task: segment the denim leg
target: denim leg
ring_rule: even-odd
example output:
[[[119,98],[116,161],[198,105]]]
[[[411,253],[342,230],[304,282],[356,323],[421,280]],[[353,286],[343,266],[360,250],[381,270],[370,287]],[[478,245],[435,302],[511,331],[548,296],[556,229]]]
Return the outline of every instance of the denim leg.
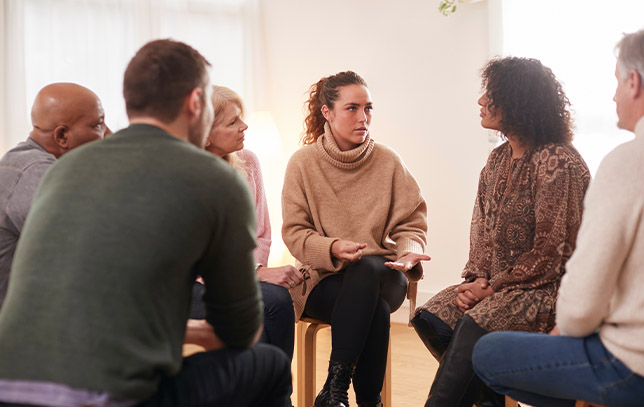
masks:
[[[644,399],[644,378],[631,372],[624,364],[607,351],[597,335],[581,338],[519,332],[495,332],[487,335],[480,339],[474,349],[473,360],[475,371],[485,383],[498,393],[507,394],[516,400],[540,407],[570,407],[579,399],[607,406],[631,407],[641,406]]]
[[[264,305],[264,329],[259,342],[275,345],[284,351],[291,361],[293,356],[294,340],[294,332],[295,320],[292,299],[288,291],[283,287],[273,284],[264,282],[260,282]]]

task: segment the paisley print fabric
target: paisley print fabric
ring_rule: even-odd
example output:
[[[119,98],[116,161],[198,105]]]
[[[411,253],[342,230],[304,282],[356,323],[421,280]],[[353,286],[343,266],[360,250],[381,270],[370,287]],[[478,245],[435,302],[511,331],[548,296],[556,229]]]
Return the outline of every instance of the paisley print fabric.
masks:
[[[495,293],[465,312],[487,331],[514,330],[546,332],[554,326],[556,297],[561,277],[565,271],[565,264],[573,252],[583,210],[583,199],[590,181],[590,173],[584,161],[572,145],[546,144],[528,152],[518,159],[512,159],[511,145],[507,142],[493,150],[481,173],[471,226],[469,258],[462,274],[465,283],[480,277],[488,279]],[[464,314],[455,304],[456,294],[453,285],[440,292],[416,311],[425,309],[436,315],[453,328]]]

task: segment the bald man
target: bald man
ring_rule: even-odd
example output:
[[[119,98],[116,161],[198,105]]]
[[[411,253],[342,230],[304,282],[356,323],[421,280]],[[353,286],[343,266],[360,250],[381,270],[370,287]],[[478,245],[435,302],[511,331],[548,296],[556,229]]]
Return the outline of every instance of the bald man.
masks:
[[[104,112],[100,99],[90,90],[74,83],[53,83],[40,90],[35,99],[31,114],[33,129],[28,138],[6,153],[0,160],[0,308],[4,301],[7,290],[10,270],[16,246],[19,238],[35,192],[44,174],[57,158],[74,148],[88,142],[100,139],[110,132],[104,121]]]

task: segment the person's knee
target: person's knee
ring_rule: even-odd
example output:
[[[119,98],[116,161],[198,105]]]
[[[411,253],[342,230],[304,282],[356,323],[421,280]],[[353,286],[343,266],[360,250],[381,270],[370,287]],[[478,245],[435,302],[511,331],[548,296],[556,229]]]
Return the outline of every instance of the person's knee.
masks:
[[[477,341],[474,347],[472,355],[472,361],[473,367],[478,376],[487,384],[490,384],[491,379],[490,368],[496,366],[498,363],[499,350],[501,353],[503,348],[499,345],[498,340],[502,338],[502,332],[494,332],[485,335]]]
[[[257,343],[251,348],[257,360],[262,361],[260,364],[265,366],[270,370],[274,371],[276,375],[283,372],[290,374],[291,362],[283,350],[276,346],[263,343]]]
[[[294,312],[292,298],[288,290],[280,286],[274,285],[269,290],[263,289],[263,298],[266,315],[279,315],[286,319],[290,319],[294,324]]]
[[[436,333],[433,329],[432,325],[427,321],[423,313],[428,313],[428,311],[424,310],[415,315],[410,321],[412,326],[419,335],[429,330],[430,330],[436,334]]]
[[[383,258],[376,256],[363,256],[361,259],[352,264],[352,266],[347,269],[345,273],[351,274],[355,276],[359,275],[361,279],[369,279],[380,280],[384,270],[386,269]]]

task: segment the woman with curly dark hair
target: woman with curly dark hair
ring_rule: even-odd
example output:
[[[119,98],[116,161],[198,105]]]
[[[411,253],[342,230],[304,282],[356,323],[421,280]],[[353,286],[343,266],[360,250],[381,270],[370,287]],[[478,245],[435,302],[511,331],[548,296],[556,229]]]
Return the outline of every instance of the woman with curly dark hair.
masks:
[[[571,145],[572,125],[568,99],[551,70],[534,59],[509,57],[490,61],[482,71],[483,94],[479,100],[482,127],[498,131],[506,142],[492,151],[481,173],[471,226],[469,258],[462,274],[464,282],[443,290],[418,309],[412,323],[423,342],[440,364],[425,406],[472,406],[474,402],[481,406],[503,406],[501,398],[485,388],[472,369],[471,356],[476,341],[487,332],[509,330],[547,332],[554,327],[554,310],[558,288],[566,262],[573,252],[577,233],[581,222],[584,196],[590,180],[589,170],[576,149]]]

